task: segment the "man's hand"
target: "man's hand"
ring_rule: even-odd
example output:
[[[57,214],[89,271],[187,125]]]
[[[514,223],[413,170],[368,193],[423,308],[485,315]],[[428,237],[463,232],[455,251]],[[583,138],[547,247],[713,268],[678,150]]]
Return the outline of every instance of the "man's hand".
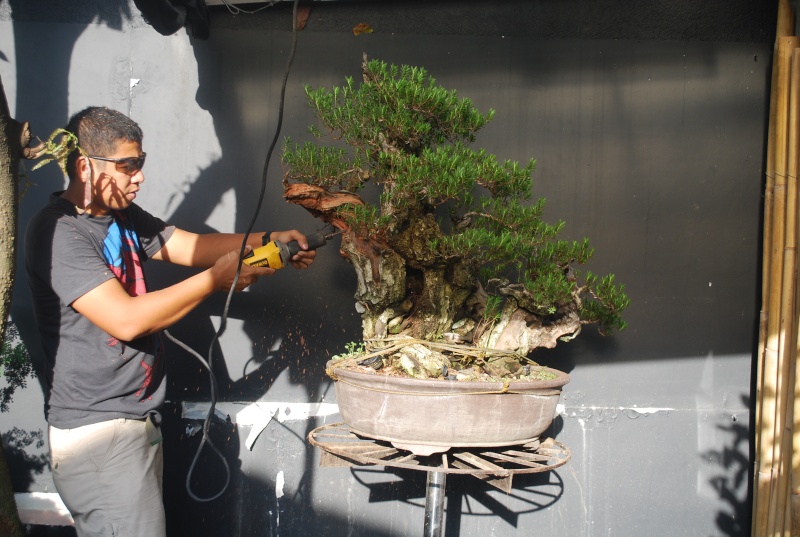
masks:
[[[270,233],[270,240],[276,240],[284,244],[287,244],[296,239],[302,250],[292,257],[291,262],[292,266],[296,269],[306,269],[312,264],[316,255],[316,251],[307,251],[308,245],[305,235],[297,230],[290,230],[286,231],[278,231]]]
[[[222,291],[229,291],[233,282],[236,273],[239,266],[239,256],[240,250],[233,250],[224,255],[219,258],[211,269],[217,290]],[[242,263],[240,275],[235,288],[237,292],[243,290],[257,281],[260,276],[268,276],[274,274],[276,270],[265,267],[258,267],[252,266]],[[245,249],[245,255],[253,249],[248,245]]]

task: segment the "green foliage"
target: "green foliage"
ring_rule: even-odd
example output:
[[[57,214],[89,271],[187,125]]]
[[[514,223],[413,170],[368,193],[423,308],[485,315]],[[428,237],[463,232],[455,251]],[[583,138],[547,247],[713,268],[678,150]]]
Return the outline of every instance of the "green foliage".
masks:
[[[330,90],[305,88],[308,99],[318,116],[331,132],[336,133],[349,145],[364,149],[367,153],[376,155],[391,146],[411,153],[447,142],[474,141],[475,134],[494,114],[493,110],[485,115],[476,110],[468,99],[459,99],[457,93],[438,86],[422,67],[388,65],[376,59],[368,63],[364,83],[356,86],[352,78],[347,78],[344,86]]]
[[[0,354],[0,371],[5,379],[5,385],[0,390],[0,412],[6,412],[17,388],[25,388],[28,376],[35,376],[27,349],[21,341],[16,327],[10,320],[7,324]]]
[[[68,156],[76,149],[83,153],[83,151],[78,145],[77,137],[72,133],[63,129],[55,129],[46,142],[44,142],[45,148],[41,154],[43,158],[31,169],[34,171],[47,164],[54,161],[58,164],[65,176],[67,175],[66,166]]]
[[[494,295],[488,295],[487,301],[485,309],[483,313],[483,318],[485,322],[492,323],[497,322],[500,318],[502,306],[502,301],[501,297]]]
[[[331,148],[308,143],[296,146],[293,151],[284,153],[284,163],[294,171],[294,179],[299,182],[315,184],[327,188],[334,188],[357,192],[364,180],[369,179],[368,171],[359,157],[349,161],[345,149]],[[285,147],[293,144],[288,137],[285,141]]]
[[[469,147],[477,132],[494,117],[494,110],[482,115],[468,99],[459,98],[456,92],[440,87],[423,68],[391,65],[373,59],[363,66],[364,81],[358,84],[350,77],[342,85],[331,89],[306,87],[307,100],[325,129],[310,128],[317,140],[299,145],[288,140],[283,148],[288,180],[313,184],[332,190],[358,191],[370,180],[381,189],[377,205],[342,207],[339,215],[358,236],[380,236],[391,245],[424,220],[436,219],[438,229],[426,232],[427,250],[418,245],[401,249],[405,255],[420,253],[419,259],[408,259],[409,264],[422,269],[440,263],[461,264],[481,279],[486,292],[507,295],[501,288],[513,281],[522,287],[513,293],[520,306],[542,317],[555,316],[574,305],[583,321],[597,323],[607,332],[625,327],[620,314],[629,303],[623,287],[615,284],[613,274],[599,279],[588,272],[582,282],[577,267],[589,261],[593,253],[588,240],[574,241],[559,239],[565,223],[550,224],[542,220],[546,200],[534,199],[532,175],[537,162],[500,161],[484,150]],[[502,305],[497,295],[487,311],[490,319]]]
[[[589,321],[598,323],[601,332],[610,332],[616,330],[622,330],[627,326],[621,317],[621,313],[630,303],[629,297],[624,293],[624,286],[615,284],[614,274],[606,275],[598,283],[596,275],[588,273],[586,279],[588,288],[592,289],[593,300],[584,302],[581,316]]]
[[[345,352],[340,354],[334,355],[331,360],[342,360],[359,356],[365,353],[365,344],[362,342],[350,342],[345,345]]]
[[[340,210],[340,215],[348,224],[353,231],[361,236],[367,237],[381,234],[381,230],[387,229],[390,220],[387,216],[381,215],[376,207],[367,205],[363,206],[359,205]]]

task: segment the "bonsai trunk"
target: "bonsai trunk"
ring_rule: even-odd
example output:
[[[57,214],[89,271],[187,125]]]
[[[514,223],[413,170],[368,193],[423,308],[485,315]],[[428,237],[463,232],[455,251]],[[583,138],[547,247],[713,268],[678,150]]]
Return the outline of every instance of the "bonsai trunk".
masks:
[[[433,339],[450,330],[457,315],[476,288],[475,282],[461,260],[443,260],[427,254],[429,240],[442,235],[432,215],[405,216],[404,220],[416,222],[399,233],[398,246],[395,250],[379,237],[369,236],[365,233],[350,232],[337,210],[344,206],[365,204],[358,195],[345,192],[333,192],[317,186],[302,184],[285,184],[284,196],[288,201],[299,205],[327,223],[346,232],[343,236],[341,253],[353,266],[357,277],[356,306],[362,318],[364,340],[385,338],[388,334],[405,335],[420,339]]]
[[[348,205],[364,205],[362,199],[353,193],[329,191],[313,184],[284,184],[286,201],[300,205],[325,222],[344,231],[340,254],[353,265],[357,278],[356,307],[362,318],[362,332],[365,341],[380,340],[390,336],[406,336],[420,340],[432,341],[443,339],[456,343],[515,352],[524,356],[537,347],[553,348],[559,339],[580,332],[581,322],[576,307],[549,323],[518,304],[525,297],[516,286],[500,286],[507,300],[496,319],[483,319],[486,303],[485,294],[473,275],[475,271],[465,259],[443,259],[430,252],[429,243],[442,235],[433,215],[416,212],[404,214],[403,221],[415,223],[397,232],[394,249],[379,237],[349,229],[340,211]],[[519,370],[519,358],[510,358],[494,362],[489,368],[492,374],[502,375]],[[581,304],[577,289],[575,293],[576,304]]]
[[[470,294],[472,289],[455,284],[448,277],[448,267],[434,267],[412,268],[407,259],[378,241],[346,236],[342,244],[342,253],[355,269],[358,284],[355,296],[358,311],[362,314],[363,335],[365,339],[381,339],[391,335],[406,335],[418,339],[433,340],[450,330],[457,314]]]

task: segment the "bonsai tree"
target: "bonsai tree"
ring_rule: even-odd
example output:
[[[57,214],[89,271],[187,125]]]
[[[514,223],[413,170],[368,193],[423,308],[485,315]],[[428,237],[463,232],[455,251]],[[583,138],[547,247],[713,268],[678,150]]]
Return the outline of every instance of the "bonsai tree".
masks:
[[[533,198],[531,177],[536,162],[501,161],[484,150],[470,147],[480,129],[495,116],[492,109],[483,115],[470,101],[438,85],[423,68],[391,65],[363,56],[363,82],[348,77],[342,87],[306,89],[307,100],[324,128],[310,127],[317,142],[295,143],[288,139],[283,150],[285,199],[308,209],[314,216],[343,231],[341,252],[357,273],[356,308],[361,314],[365,347],[358,360],[362,365],[417,377],[473,378],[473,372],[494,377],[523,377],[532,374],[525,357],[537,347],[550,348],[577,335],[584,324],[596,324],[604,334],[626,327],[620,315],[629,302],[623,286],[615,284],[614,275],[599,276],[580,269],[593,255],[588,240],[572,241],[558,239],[565,223],[548,224],[542,218],[546,200]]]

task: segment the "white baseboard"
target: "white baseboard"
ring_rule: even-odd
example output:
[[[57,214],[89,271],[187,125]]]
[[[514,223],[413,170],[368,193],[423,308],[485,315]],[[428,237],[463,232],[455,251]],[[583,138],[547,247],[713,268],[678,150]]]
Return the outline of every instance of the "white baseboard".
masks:
[[[59,493],[15,493],[14,497],[17,505],[19,515],[23,524],[41,525],[50,526],[73,526],[74,522],[69,512],[60,497]]]

